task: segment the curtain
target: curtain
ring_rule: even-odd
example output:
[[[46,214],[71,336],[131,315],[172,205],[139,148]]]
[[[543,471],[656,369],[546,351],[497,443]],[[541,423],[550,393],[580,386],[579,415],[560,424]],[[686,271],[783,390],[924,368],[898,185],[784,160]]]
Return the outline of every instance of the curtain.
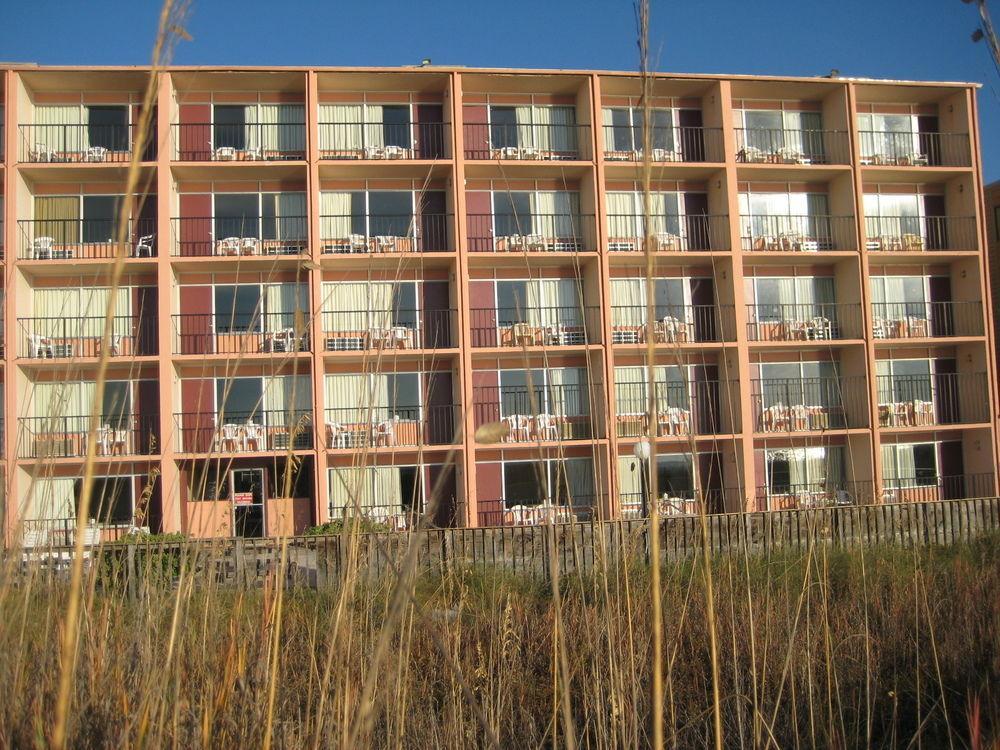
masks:
[[[325,150],[346,151],[357,151],[362,149],[363,140],[362,124],[364,117],[362,104],[339,104],[337,105],[322,105],[320,111],[321,121],[324,125],[321,148]]]
[[[566,478],[566,485],[570,494],[569,498],[558,497],[552,499],[561,501],[578,508],[588,508],[593,505],[595,493],[595,484],[592,460],[586,458],[571,458],[555,464],[561,466]],[[556,487],[561,485],[557,482]]]
[[[369,146],[380,147],[385,145],[384,128],[384,114],[382,105],[365,104],[365,128],[364,145]]]
[[[642,234],[639,229],[642,211],[636,207],[637,194],[630,192],[607,192],[608,216],[608,231],[609,237],[613,242],[617,238],[638,238]]]
[[[284,192],[276,194],[276,239],[283,240],[303,240],[307,238],[306,215],[306,194],[301,192]]]
[[[34,416],[42,418],[51,418],[70,417],[85,418],[90,413],[96,393],[96,383],[92,381],[61,382],[37,382],[33,387]],[[82,421],[79,426],[82,428],[86,425]]]
[[[271,412],[273,421],[275,413],[282,413],[286,415],[287,423],[282,425],[277,424],[280,420],[276,420],[276,426],[292,426],[299,416],[310,412],[312,403],[311,381],[308,375],[270,377],[264,378],[263,408],[267,411]]]
[[[554,131],[560,128],[553,128],[553,107],[545,106],[537,106],[532,109],[531,117],[533,122],[534,139],[529,144],[543,151],[553,151],[560,150],[555,144],[555,136]],[[517,122],[521,122],[520,117]]]
[[[602,110],[602,120],[604,135],[604,149],[608,152],[616,151],[615,144],[614,110],[605,106]]]
[[[332,332],[366,332],[370,325],[369,291],[367,282],[323,282],[323,305],[326,330]]]
[[[616,410],[619,415],[628,414],[645,414],[648,397],[647,390],[647,368],[642,366],[616,366],[614,370],[615,378],[615,388]]]
[[[537,146],[533,136],[532,117],[532,105],[515,106],[515,121],[517,124],[517,145],[522,147],[531,146]]]
[[[915,460],[914,445],[910,444],[904,445],[896,445],[897,473],[897,479],[901,480],[905,483],[912,483],[916,476],[915,467]]]
[[[538,325],[552,325],[559,324],[571,326],[582,326],[582,317],[578,299],[575,279],[540,279],[537,283],[537,290],[536,299],[531,302],[531,308],[538,310],[537,321],[528,321]],[[535,285],[529,283],[529,291]],[[528,296],[532,296],[531,290]]]
[[[346,467],[330,469],[330,480],[331,504],[335,510],[347,511],[348,515],[359,508],[363,512],[373,506],[372,485],[368,469],[361,467]]]
[[[75,489],[76,478],[37,478],[31,485],[26,502],[21,512],[21,517],[25,520],[35,520],[66,519],[75,518],[76,514]]]
[[[33,128],[34,142],[28,145],[32,148],[38,145],[60,153],[82,152],[90,145],[86,127],[80,127],[83,121],[81,107],[75,104],[73,105],[44,105],[35,107],[35,123],[37,127]]]
[[[679,214],[680,215],[678,194],[673,192],[660,192],[651,194],[650,208],[651,212],[650,220],[651,224],[649,234],[654,235],[668,233],[677,236],[681,235]],[[639,200],[638,215],[643,216],[642,196],[636,196]]]
[[[370,385],[367,376],[363,374],[337,374],[326,376],[325,385],[325,393],[327,408],[337,410],[337,414],[333,417],[333,421],[347,421],[348,417],[352,417],[355,411],[364,408],[369,402]]]
[[[373,467],[369,469],[373,491],[373,504],[380,515],[388,515],[402,512],[402,488],[400,468],[395,466],[387,466],[385,467]]]
[[[580,234],[577,224],[579,220],[577,208],[578,204],[578,198],[576,194],[565,191],[536,191],[529,195],[532,218],[532,223],[537,233],[547,237],[560,238],[574,238]]]
[[[36,197],[34,203],[34,237],[47,236],[52,238],[56,244],[79,244],[80,237],[81,202],[78,196]]]
[[[587,391],[586,371],[582,368],[564,367],[548,369],[549,401],[548,412],[563,416],[581,416],[589,413],[589,395]]]
[[[261,123],[262,121],[258,112],[259,108],[257,104],[245,105],[244,112],[245,149],[250,150],[262,147],[261,136]]]
[[[794,278],[782,278],[778,280],[778,291],[779,303],[782,307],[782,313],[787,317],[789,310],[795,309],[787,306],[796,305],[796,286]]]
[[[279,104],[261,104],[259,108],[260,118],[258,127],[260,146],[266,151],[276,151],[280,149],[281,133]],[[252,125],[252,116],[248,106],[246,119],[247,125],[247,146],[251,147],[250,134],[254,129]]]
[[[320,201],[321,224],[320,228],[321,240],[344,240],[351,234],[351,192],[320,192]]]
[[[807,448],[803,451],[805,482],[806,484],[813,485],[825,486],[827,479],[827,469],[826,452],[824,448]]]
[[[277,119],[278,125],[277,146],[281,151],[305,153],[305,113],[303,105],[295,104],[282,104],[277,106]]]
[[[612,322],[613,326],[641,326],[645,324],[646,308],[645,279],[638,277],[632,278],[611,278]]]
[[[263,285],[263,300],[264,330],[268,332],[277,332],[290,328],[296,329],[304,327],[304,319],[302,311],[308,310],[308,293],[306,284],[300,283],[273,283]]]
[[[618,476],[619,495],[622,502],[638,503],[642,490],[641,473],[643,469],[638,459],[630,455],[619,455],[618,460],[619,467]]]

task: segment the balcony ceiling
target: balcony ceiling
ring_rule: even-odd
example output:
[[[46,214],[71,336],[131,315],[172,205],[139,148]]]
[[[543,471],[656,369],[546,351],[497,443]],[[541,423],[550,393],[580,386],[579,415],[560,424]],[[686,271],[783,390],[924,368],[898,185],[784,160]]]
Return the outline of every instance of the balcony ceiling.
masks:
[[[653,85],[654,96],[661,97],[700,97],[710,92],[715,87],[715,82],[702,79],[656,79]],[[633,77],[619,76],[602,76],[600,84],[602,96],[624,96],[639,97],[642,92],[642,80],[637,76]]]
[[[147,71],[127,68],[119,70],[96,71],[90,70],[29,70],[21,74],[21,80],[31,92],[118,92],[122,91],[137,92],[144,92],[149,76]]]
[[[587,77],[567,74],[551,75],[537,74],[513,74],[464,72],[462,76],[463,93],[492,94],[545,94],[576,95],[587,82]]]
[[[448,87],[450,79],[449,74],[438,70],[415,71],[374,72],[322,72],[318,74],[318,87],[320,91],[355,92],[406,92],[423,93],[444,92]]]
[[[304,71],[218,71],[191,70],[171,72],[172,83],[179,94],[178,98],[182,98],[184,91],[214,92],[231,91],[257,92],[261,91],[276,92],[296,92],[304,94],[306,86],[306,75]]]

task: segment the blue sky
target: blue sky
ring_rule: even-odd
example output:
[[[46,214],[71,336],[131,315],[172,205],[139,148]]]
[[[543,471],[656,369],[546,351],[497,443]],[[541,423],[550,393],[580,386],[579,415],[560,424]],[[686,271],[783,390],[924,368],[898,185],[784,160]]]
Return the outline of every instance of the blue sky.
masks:
[[[429,56],[435,64],[474,66],[633,69],[638,64],[632,0],[438,0],[422,3],[409,0],[363,0],[359,2],[290,0],[194,0],[186,28],[194,39],[179,45],[174,61],[179,64],[331,65],[407,65]],[[973,44],[968,38],[979,22],[974,8],[957,0],[838,0],[834,2],[759,0],[653,0],[652,44],[658,70],[676,72],[823,75],[835,67],[845,76],[974,81],[986,84],[979,94],[986,179],[1000,179],[1000,80],[983,43]],[[157,0],[32,0],[0,3],[0,60],[55,64],[147,64],[159,9]]]

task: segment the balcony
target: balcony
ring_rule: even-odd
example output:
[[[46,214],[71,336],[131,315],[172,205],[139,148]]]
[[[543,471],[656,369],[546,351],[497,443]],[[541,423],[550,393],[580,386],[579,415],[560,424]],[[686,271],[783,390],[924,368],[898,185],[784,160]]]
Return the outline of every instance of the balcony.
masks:
[[[651,161],[659,163],[677,163],[720,162],[724,161],[722,128],[691,127],[687,126],[654,126],[651,130]],[[642,126],[618,125],[609,124],[603,126],[604,140],[604,160],[616,162],[642,162],[644,157],[644,138]]]
[[[861,312],[859,304],[837,303],[808,303],[804,304],[750,304],[746,305],[748,341],[756,342],[829,341],[861,337]]]
[[[736,140],[736,160],[741,163],[790,164],[806,165],[827,164],[849,164],[849,140],[847,131],[827,130],[799,130],[752,128],[737,128],[735,132]]]
[[[879,426],[884,428],[915,427],[958,424],[978,424],[990,421],[989,394],[985,373],[929,373],[916,375],[877,375]]]
[[[871,252],[895,252],[914,253],[945,250],[968,251],[976,250],[978,246],[975,217],[917,216],[870,216],[865,218],[866,249]]]
[[[25,459],[46,459],[83,457],[87,455],[87,442],[91,419],[89,415],[82,416],[19,417],[18,457]],[[159,426],[157,417],[115,414],[99,416],[96,438],[96,455],[100,457],[149,455],[157,452]]]
[[[451,216],[446,214],[394,215],[376,215],[368,216],[346,215],[322,215],[320,224],[321,250],[324,254],[393,254],[447,252],[452,248],[449,238]]]
[[[570,214],[535,214],[524,216],[485,214],[468,215],[469,252],[506,252],[529,253],[560,252],[573,253],[597,250],[594,215]]]
[[[260,123],[250,122],[241,124],[183,123],[172,125],[175,148],[175,158],[180,161],[213,161],[222,162],[304,160],[306,156],[305,143],[305,123]]]
[[[683,344],[705,342],[732,341],[735,337],[734,307],[730,305],[656,305],[654,309],[656,320],[647,323],[647,307],[643,305],[612,305],[612,344],[644,344],[651,339],[657,344]]]
[[[882,503],[930,502],[945,500],[969,498],[992,497],[996,492],[995,476],[991,473],[977,473],[942,476],[929,475],[900,477],[884,477],[879,498]]]
[[[967,167],[971,165],[971,153],[969,137],[963,133],[884,131],[860,130],[859,134],[861,159],[861,165],[919,167],[934,166]]]
[[[331,352],[352,351],[372,351],[450,348],[454,346],[453,332],[457,313],[455,309],[397,309],[390,311],[323,311],[322,318],[325,351]]]
[[[473,415],[476,429],[487,424],[500,423],[502,430],[501,443],[528,443],[569,440],[587,440],[595,437],[590,415],[591,395],[590,388],[585,385],[539,385],[530,387],[477,386],[473,388]]]
[[[449,445],[454,442],[456,431],[456,416],[460,410],[454,405],[430,405],[426,406],[380,406],[348,408],[327,408],[325,418],[325,442],[328,449],[390,448],[441,445]]]
[[[728,250],[730,245],[729,217],[725,215],[691,215],[654,219],[654,222],[663,226],[648,234],[642,231],[643,218],[632,215],[608,215],[608,250],[612,252],[643,252],[647,242],[651,242],[654,252],[692,252]],[[676,219],[676,225],[671,232],[665,228],[670,219]]]
[[[471,339],[473,347],[551,347],[580,346],[599,342],[600,310],[596,306],[580,307],[561,307],[471,308]]]
[[[75,516],[66,518],[24,519],[19,522],[23,532],[22,544],[26,548],[46,548],[71,547],[75,545],[78,527],[78,520]],[[135,524],[130,522],[104,522],[96,523],[91,519],[83,531],[84,545],[89,546],[116,541],[135,532]]]
[[[319,127],[319,158],[326,160],[401,160],[442,159],[445,154],[445,124],[440,122],[320,122]]]
[[[96,359],[102,355],[103,340],[107,322],[105,317],[35,317],[18,319],[20,330],[19,357],[31,359]],[[158,353],[158,334],[156,320],[151,317],[115,316],[111,319],[108,341],[108,355],[113,358],[127,358],[141,356],[152,356]]]
[[[19,161],[29,163],[129,163],[132,158],[132,150],[136,128],[132,125],[47,124],[43,125],[19,125],[20,147]],[[156,159],[156,138],[152,135],[142,157],[144,161],[151,161]]]
[[[310,411],[255,410],[250,412],[219,414],[208,412],[187,412],[174,414],[179,441],[179,450],[183,453],[197,453],[221,456],[238,454],[311,449],[313,445],[312,415]]]
[[[242,217],[181,217],[171,219],[173,238],[173,255],[185,257],[229,257],[302,255],[308,252],[308,217],[302,216],[270,217]]]
[[[597,497],[593,495],[581,495],[573,497],[571,502],[566,498],[540,500],[482,498],[477,501],[477,513],[478,525],[484,527],[509,526],[541,526],[553,523],[569,523],[575,521],[587,522],[595,516],[594,510]]]
[[[248,316],[237,313],[223,315],[203,314],[172,314],[174,336],[173,353],[183,355],[198,355],[213,354],[240,355],[262,353],[290,353],[310,351],[309,328],[309,315],[301,311],[287,312],[255,313]]]
[[[785,252],[808,252],[853,250],[857,246],[854,216],[815,215],[741,215],[741,247],[746,251]]]
[[[509,160],[556,161],[589,159],[589,148],[590,130],[588,125],[560,124],[512,124],[464,123],[463,128],[466,160]]]
[[[720,386],[719,381],[695,381],[688,383],[656,383],[656,437],[688,437],[696,435],[713,435],[722,433]],[[618,438],[636,438],[649,435],[648,384],[641,382],[618,382],[616,386],[616,427]]]
[[[152,258],[157,256],[156,220],[152,218],[130,219],[125,232],[126,242],[122,245],[117,242],[118,221],[106,219],[54,219],[18,220],[20,238],[20,258],[28,260],[78,260],[113,259],[122,256],[129,258]]]
[[[982,303],[977,301],[961,302],[902,302],[872,303],[873,335],[875,339],[899,339],[964,336],[982,336],[984,329]]]
[[[757,511],[804,509],[871,504],[875,497],[872,482],[852,482],[837,479],[824,482],[800,483],[756,487],[755,502]]]
[[[782,433],[863,427],[867,422],[864,415],[867,402],[864,377],[805,377],[801,378],[777,378],[755,379],[751,381],[751,400],[754,417],[755,431],[761,433]]]

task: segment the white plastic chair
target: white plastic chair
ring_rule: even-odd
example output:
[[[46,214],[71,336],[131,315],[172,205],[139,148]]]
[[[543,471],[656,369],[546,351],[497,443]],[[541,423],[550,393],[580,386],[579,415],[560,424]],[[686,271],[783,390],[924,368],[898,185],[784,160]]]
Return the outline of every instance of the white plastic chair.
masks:
[[[538,439],[545,440],[558,440],[558,429],[556,417],[551,414],[540,414],[535,417],[535,432]]]
[[[106,161],[108,150],[106,147],[98,146],[93,146],[88,148],[84,156],[84,160],[88,162],[102,162]]]
[[[54,242],[54,238],[47,236],[39,236],[34,238],[32,244],[33,254],[36,259],[51,259],[52,253]]]
[[[226,423],[222,425],[219,437],[220,449],[224,451],[227,450],[235,452],[239,447],[239,428],[237,424],[231,423]]]
[[[264,432],[264,427],[249,420],[244,424],[244,450],[254,450],[260,451],[265,449]],[[255,447],[251,448],[252,443]]]
[[[346,448],[350,447],[350,435],[341,424],[334,422],[326,422],[327,434],[327,443],[329,448]]]
[[[256,255],[259,251],[259,243],[257,239],[252,237],[243,237],[240,242],[240,250],[243,255]]]
[[[241,243],[241,238],[235,237],[228,237],[217,241],[217,250],[219,255],[237,255],[240,253]]]
[[[236,156],[235,148],[227,146],[214,148],[214,160],[225,161],[235,160]]]
[[[29,357],[34,358],[54,358],[54,348],[51,339],[34,333],[28,333],[29,349]]]
[[[381,421],[375,424],[373,428],[373,440],[375,446],[383,445],[388,447],[395,445],[395,425],[399,418],[395,417]]]
[[[526,441],[530,440],[530,418],[526,415],[510,415],[500,420],[508,425],[508,434],[505,442],[513,442]]]
[[[134,257],[153,257],[153,241],[156,234],[148,234],[140,237],[138,240],[133,252]]]

